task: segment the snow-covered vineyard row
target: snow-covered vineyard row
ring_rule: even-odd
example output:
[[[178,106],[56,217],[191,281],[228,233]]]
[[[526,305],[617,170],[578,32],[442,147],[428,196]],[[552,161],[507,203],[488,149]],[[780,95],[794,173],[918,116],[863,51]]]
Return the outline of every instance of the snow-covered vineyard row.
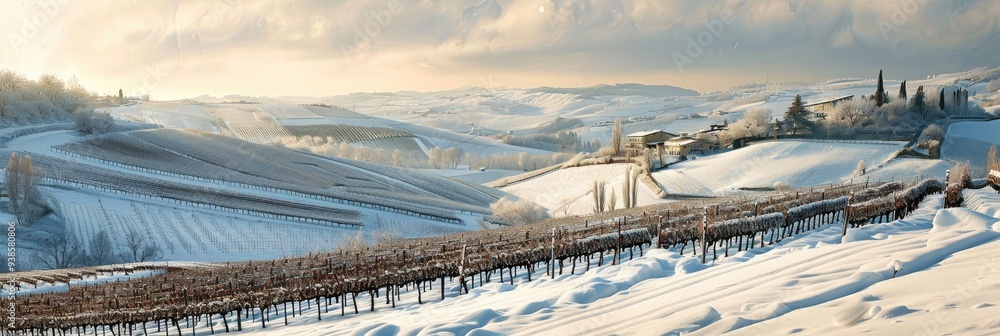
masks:
[[[478,277],[480,285],[496,276],[512,280],[517,269],[525,269],[529,275],[544,262],[551,278],[564,271],[566,261],[571,263],[569,273],[576,273],[577,263],[585,261],[589,270],[591,257],[598,253],[599,267],[606,253],[612,256],[611,263],[616,265],[623,256],[646,246],[682,248],[689,243],[702,246],[701,251],[691,249],[705,260],[708,246],[727,249],[735,242],[739,250],[753,248],[758,238],[763,247],[768,232],[772,243],[829,222],[846,212],[848,218],[874,215],[865,222],[874,222],[887,215],[879,211],[869,212],[853,211],[843,197],[853,194],[861,203],[887,199],[898,205],[890,216],[897,218],[905,215],[927,194],[941,191],[941,182],[932,180],[908,186],[898,183],[879,185],[866,189],[860,185],[832,188],[765,200],[736,202],[693,209],[680,204],[664,212],[639,218],[619,218],[612,221],[565,225],[540,223],[535,225],[395,242],[357,251],[343,250],[300,258],[231,265],[210,270],[180,270],[131,281],[91,287],[73,287],[67,292],[17,298],[17,306],[28,314],[14,321],[17,329],[35,332],[43,330],[80,331],[116,329],[126,331],[174,326],[180,332],[180,321],[223,319],[227,330],[235,318],[237,329],[242,329],[242,319],[253,313],[264,327],[268,322],[265,317],[289,306],[325,305],[339,304],[342,316],[349,308],[359,314],[358,297],[369,296],[369,310],[374,310],[376,296],[384,291],[387,304],[395,305],[403,288],[413,288],[420,303],[437,282],[443,299],[446,278],[456,278],[461,292],[468,293]],[[316,309],[317,318],[323,318],[321,309]]]
[[[339,159],[321,157],[310,154],[270,148],[266,146],[250,144],[229,138],[209,135],[213,141],[192,141],[189,134],[171,130],[153,131],[111,135],[52,148],[58,153],[132,170],[198,181],[216,183],[366,207],[451,222],[458,221],[453,212],[484,213],[487,206],[499,197],[497,193],[483,188],[471,188],[467,185],[447,179],[422,173],[402,173],[394,168]],[[231,142],[239,147],[237,151],[223,148]],[[242,164],[256,157],[253,167]],[[280,172],[271,175],[264,172]]]
[[[241,105],[229,105],[225,106],[213,106],[204,108],[215,117],[224,121],[226,128],[238,138],[247,141],[257,143],[266,143],[279,140],[291,134],[271,115],[252,105],[245,106]]]
[[[201,186],[177,183],[133,174],[115,173],[92,166],[36,154],[34,163],[52,174],[44,179],[46,183],[96,189],[107,192],[124,194],[139,195],[165,202],[247,214],[276,219],[292,220],[336,226],[341,225],[352,226],[361,225],[360,214],[356,211],[340,209],[334,207],[306,204],[251,194]]]

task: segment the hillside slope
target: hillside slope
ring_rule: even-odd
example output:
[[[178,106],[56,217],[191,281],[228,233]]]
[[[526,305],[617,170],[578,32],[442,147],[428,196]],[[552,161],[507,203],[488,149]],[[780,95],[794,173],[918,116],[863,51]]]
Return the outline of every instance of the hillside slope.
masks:
[[[803,187],[842,182],[852,178],[859,161],[864,161],[867,167],[876,167],[890,160],[898,150],[902,148],[904,143],[859,144],[831,142],[778,141],[754,144],[748,147],[715,155],[701,157],[674,165],[668,169],[653,173],[653,177],[663,185],[668,194],[693,195],[701,194],[706,189],[721,194],[745,187],[770,187],[776,182],[783,182],[795,187]],[[681,172],[688,178],[685,183],[678,186],[674,182],[676,172]],[[697,181],[700,185],[691,185],[690,180]]]
[[[790,238],[768,247],[738,253],[711,265],[701,265],[699,259],[669,250],[653,250],[617,265],[608,265],[575,275],[564,273],[551,281],[541,266],[530,283],[520,272],[514,284],[494,282],[472,289],[470,294],[456,296],[458,285],[446,283],[448,298],[417,304],[414,297],[404,296],[395,308],[385,307],[357,315],[337,316],[319,321],[307,310],[299,317],[289,319],[289,326],[265,329],[250,326],[252,332],[265,334],[356,335],[385,335],[464,334],[473,335],[588,335],[611,334],[634,335],[714,335],[728,333],[740,335],[802,334],[906,334],[923,333],[936,334],[971,333],[984,335],[999,332],[1000,292],[994,290],[999,284],[1000,261],[993,254],[1000,245],[997,205],[1000,199],[993,190],[966,191],[969,208],[941,209],[941,196],[928,197],[914,214],[902,220],[849,230],[847,238],[842,238],[837,223]]]
[[[59,222],[40,229],[38,239],[65,231],[89,249],[88,240],[99,231],[107,231],[115,246],[123,245],[129,231],[136,231],[163,247],[165,260],[235,260],[275,258],[332,249],[360,233],[369,240],[385,237],[422,237],[481,228],[478,221],[489,212],[488,205],[506,194],[497,190],[468,184],[421,172],[321,156],[246,142],[205,132],[159,129],[88,137],[82,137],[71,131],[54,131],[20,137],[9,142],[0,151],[5,160],[13,150],[31,155],[36,165],[45,169],[48,177],[42,184],[42,191]],[[24,246],[34,246],[26,240]]]

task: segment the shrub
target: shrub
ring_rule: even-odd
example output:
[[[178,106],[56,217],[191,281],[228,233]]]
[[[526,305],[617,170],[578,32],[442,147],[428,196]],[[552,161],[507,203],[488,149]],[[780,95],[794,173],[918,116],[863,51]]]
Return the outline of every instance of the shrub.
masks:
[[[525,200],[514,200],[504,197],[490,205],[490,209],[494,216],[498,217],[516,226],[523,225],[539,221],[549,217],[546,209],[532,202]]]
[[[931,124],[923,130],[921,134],[918,139],[918,143],[924,143],[931,140],[935,140],[939,142],[943,141],[944,137],[944,132],[941,127],[936,124]]]
[[[82,133],[87,134],[99,134],[111,132],[113,129],[114,123],[112,117],[107,113],[99,113],[91,111],[80,111],[76,113],[76,129]]]

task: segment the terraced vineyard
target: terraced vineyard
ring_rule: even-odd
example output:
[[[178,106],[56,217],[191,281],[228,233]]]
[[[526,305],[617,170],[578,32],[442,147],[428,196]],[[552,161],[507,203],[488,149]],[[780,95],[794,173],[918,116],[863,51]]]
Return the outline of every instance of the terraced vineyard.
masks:
[[[110,135],[56,147],[60,153],[142,172],[164,175],[182,179],[209,182],[351,204],[453,222],[458,221],[453,212],[488,213],[487,207],[500,196],[497,192],[469,186],[433,175],[347,160],[328,158],[316,155],[249,143],[232,138],[205,133],[174,130],[154,130]]]
[[[273,116],[252,105],[219,105],[205,107],[206,111],[223,121],[230,132],[239,139],[256,143],[266,143],[274,141],[278,141],[290,135],[283,126],[279,124]]]
[[[480,285],[498,275],[500,282],[513,281],[515,269],[527,269],[529,282],[534,269],[544,264],[551,278],[567,269],[574,273],[579,262],[590,268],[594,257],[600,267],[605,254],[612,255],[611,262],[617,264],[626,252],[644,248],[700,246],[700,250],[691,248],[705,262],[710,247],[714,257],[721,246],[726,254],[734,244],[737,251],[762,246],[842,218],[855,226],[903,217],[928,194],[941,192],[942,181],[929,180],[913,185],[896,183],[865,189],[862,184],[780,194],[762,199],[732,200],[695,208],[681,201],[642,216],[568,223],[553,221],[534,225],[394,242],[359,250],[342,250],[262,263],[231,264],[213,269],[183,269],[131,281],[73,288],[63,293],[18,297],[15,304],[29,314],[11,322],[0,315],[2,324],[13,323],[13,328],[34,333],[49,330],[124,330],[130,333],[163,326],[182,334],[180,322],[196,320],[186,325],[196,334],[197,320],[208,321],[209,327],[213,318],[221,318],[227,332],[236,320],[235,328],[241,331],[243,319],[252,315],[264,328],[280,310],[314,304],[324,306],[328,316],[332,306],[344,316],[349,309],[359,314],[358,297],[371,300],[368,309],[375,310],[376,296],[384,290],[386,303],[394,305],[402,289],[416,291],[418,304],[436,294],[433,287],[437,286],[443,299],[446,278],[457,278],[460,293],[469,293],[478,278]],[[868,207],[863,203],[894,204],[892,207]],[[324,309],[316,309],[319,320],[323,318]]]
[[[136,232],[145,239],[160,246],[168,259],[181,259],[194,257],[224,260],[249,258],[257,255],[274,256],[324,251],[339,243],[343,233],[318,226],[268,221],[187,206],[170,207],[157,204],[102,197],[96,193],[92,201],[84,202],[76,201],[56,202],[55,212],[67,220],[67,226],[79,240],[87,252],[90,248],[88,237],[92,237],[99,231],[106,231],[113,241],[125,241],[123,237],[130,232]],[[257,232],[269,232],[264,236]]]

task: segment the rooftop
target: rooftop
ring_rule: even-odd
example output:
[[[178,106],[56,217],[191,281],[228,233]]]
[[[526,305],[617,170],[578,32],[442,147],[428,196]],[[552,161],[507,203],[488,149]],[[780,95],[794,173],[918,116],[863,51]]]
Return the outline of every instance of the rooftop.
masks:
[[[807,104],[804,104],[803,107],[809,107],[833,102],[848,99],[853,99],[854,95],[847,95],[849,96],[844,96],[825,100],[811,103]]]
[[[627,135],[627,137],[642,137],[650,135],[657,133],[665,133],[667,132],[664,132],[660,130],[652,130],[650,131],[645,131],[637,132],[630,134]],[[668,134],[670,134],[671,133],[667,133]]]

